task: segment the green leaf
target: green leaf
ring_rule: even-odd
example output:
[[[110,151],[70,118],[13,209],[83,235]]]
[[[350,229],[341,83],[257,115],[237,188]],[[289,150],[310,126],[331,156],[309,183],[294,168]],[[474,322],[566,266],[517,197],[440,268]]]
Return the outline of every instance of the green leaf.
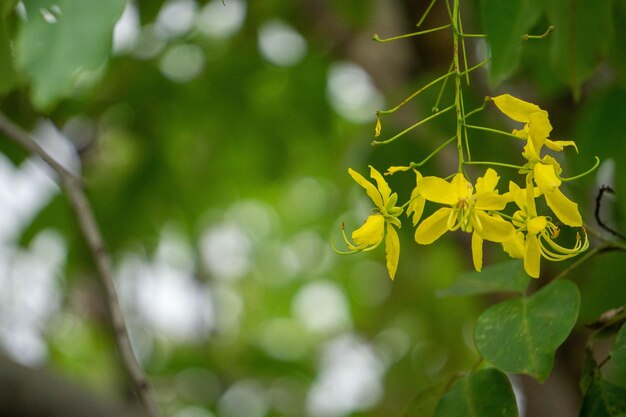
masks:
[[[553,282],[531,296],[512,299],[493,306],[482,313],[477,322],[475,330],[475,343],[478,350],[485,360],[504,372],[523,373],[530,375],[542,382],[548,377],[552,367],[554,354],[558,346],[566,339],[577,320],[580,303],[580,293],[573,283],[564,280]]]
[[[83,0],[79,1],[67,0],[24,0],[27,15],[27,19],[23,24],[19,33],[16,45],[17,65],[32,83],[31,94],[33,102],[39,109],[47,109],[59,98],[68,93],[82,73],[99,70],[106,62],[110,51],[114,24],[123,11],[125,0]]]
[[[411,402],[402,413],[400,417],[432,417],[438,404],[446,392],[452,381],[445,381],[438,384],[433,385],[426,388],[421,391],[413,398]]]
[[[621,370],[626,372],[626,326],[622,326],[615,340],[612,352],[610,354],[615,366]]]
[[[18,0],[0,0],[0,17],[4,17],[7,16],[9,12],[13,10],[18,2]]]
[[[17,81],[17,74],[16,74],[13,62],[13,54],[9,37],[7,31],[5,19],[1,14],[0,17],[0,94],[10,91],[15,85]]]
[[[486,267],[480,272],[472,271],[461,274],[456,282],[451,286],[437,292],[437,296],[463,296],[480,294],[498,292],[514,292],[521,293],[525,291],[529,284],[530,280],[524,270],[522,262],[518,260],[511,260]]]
[[[509,381],[505,375],[495,369],[486,369],[468,376],[458,381],[439,403],[433,417],[517,417],[518,413],[514,394]]]
[[[579,417],[620,417],[626,410],[626,390],[619,386],[613,384],[601,379],[597,379],[592,382],[584,396]]]
[[[518,66],[522,40],[522,36],[528,32],[538,20],[543,10],[540,1],[536,0],[482,0],[480,6],[482,24],[489,43],[492,60],[490,68],[490,75],[491,83],[495,86],[510,76]]]
[[[586,346],[582,370],[579,385],[582,392],[585,392],[589,387],[593,381],[596,375],[597,367],[597,363],[593,355],[593,350],[590,346]]]
[[[599,63],[608,53],[613,33],[613,21],[612,16],[613,2],[609,0],[600,1],[592,0],[548,0],[545,5],[549,17],[556,29],[552,36],[552,65],[555,70],[571,88],[575,98],[579,98],[581,85],[592,73]]]

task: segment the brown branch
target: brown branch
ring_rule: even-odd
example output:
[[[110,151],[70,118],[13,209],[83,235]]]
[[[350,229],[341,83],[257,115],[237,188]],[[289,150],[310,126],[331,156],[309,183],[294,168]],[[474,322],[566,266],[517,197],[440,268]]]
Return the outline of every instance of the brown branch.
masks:
[[[140,365],[132,350],[126,324],[120,305],[114,283],[112,269],[112,264],[90,204],[84,192],[81,179],[66,169],[40,146],[28,133],[8,119],[4,114],[0,112],[0,130],[10,139],[28,151],[42,158],[56,173],[75,214],[81,231],[87,243],[97,270],[97,274],[104,289],[104,297],[118,350],[125,369],[131,381],[137,396],[144,408],[146,415],[152,417],[157,417],[159,414],[152,390]]]

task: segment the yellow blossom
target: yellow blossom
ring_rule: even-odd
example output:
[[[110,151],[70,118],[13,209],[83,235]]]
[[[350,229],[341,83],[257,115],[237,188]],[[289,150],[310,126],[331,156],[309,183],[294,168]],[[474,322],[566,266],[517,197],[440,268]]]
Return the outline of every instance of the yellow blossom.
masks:
[[[577,204],[567,198],[560,190],[561,181],[559,177],[561,168],[557,161],[548,155],[541,157],[541,150],[544,145],[553,151],[561,151],[567,146],[572,146],[577,150],[575,143],[571,141],[553,141],[547,138],[552,130],[547,112],[536,105],[519,99],[508,94],[504,94],[493,98],[494,103],[502,112],[513,120],[525,124],[521,130],[514,130],[513,134],[528,141],[522,154],[529,162],[524,166],[529,178],[534,179],[535,183],[545,197],[546,202],[557,218],[568,226],[577,227],[582,226],[582,219]]]
[[[415,232],[415,241],[420,244],[430,244],[436,240],[448,231],[454,231],[459,229],[472,234],[472,256],[475,269],[480,272],[482,265],[482,248],[483,240],[502,242],[510,238],[514,232],[514,228],[512,224],[495,215],[488,212],[501,210],[508,204],[505,196],[499,195],[495,189],[499,178],[495,170],[489,168],[483,177],[477,180],[475,193],[471,183],[460,173],[456,174],[449,183],[442,178],[434,177],[424,177],[419,183],[419,192],[426,200],[449,206],[439,209],[420,223]]]
[[[343,230],[343,237],[350,251],[345,253],[351,253],[371,250],[379,246],[385,239],[387,267],[390,278],[394,279],[399,259],[400,248],[398,235],[395,229],[400,227],[401,223],[398,218],[403,212],[402,208],[396,206],[398,198],[397,194],[392,192],[389,186],[381,174],[370,165],[370,177],[376,181],[376,186],[367,180],[359,173],[351,169],[347,170],[355,181],[364,188],[376,207],[376,212],[368,217],[363,225],[351,233],[352,243],[347,237]]]
[[[523,189],[511,181],[509,185],[509,193],[519,208],[513,215],[513,223],[517,229],[516,233],[509,239],[503,242],[503,248],[511,257],[524,259],[524,268],[529,276],[536,278],[540,276],[540,260],[542,256],[550,261],[561,261],[573,257],[586,250],[590,246],[585,232],[583,240],[577,233],[577,241],[573,248],[564,248],[552,240],[559,235],[559,228],[553,224],[548,217],[537,215],[535,200],[537,194],[531,181],[527,181],[527,187]]]

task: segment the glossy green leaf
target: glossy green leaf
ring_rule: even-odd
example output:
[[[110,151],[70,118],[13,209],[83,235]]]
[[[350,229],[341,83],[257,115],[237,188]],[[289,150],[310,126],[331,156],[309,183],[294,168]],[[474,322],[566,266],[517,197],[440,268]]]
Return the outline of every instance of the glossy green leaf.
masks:
[[[522,46],[522,36],[528,32],[538,20],[543,10],[541,2],[537,0],[482,0],[480,4],[480,10],[483,27],[487,37],[491,53],[492,61],[490,65],[490,77],[492,84],[497,85],[512,74],[515,70],[519,62],[520,50]]]
[[[518,260],[511,260],[485,267],[481,272],[474,271],[470,271],[460,275],[456,282],[451,286],[437,292],[438,296],[463,296],[480,294],[498,292],[513,292],[522,293],[528,287],[530,280],[524,270],[522,262]]]
[[[99,70],[106,62],[111,48],[113,26],[123,11],[125,0],[111,0],[107,1],[91,0],[74,1],[70,0],[29,0],[23,2],[28,16],[19,33],[16,48],[17,65],[31,82],[31,94],[34,104],[41,109],[49,108],[53,103],[69,91],[82,73]]]
[[[434,417],[518,417],[517,407],[514,394],[507,376],[495,369],[487,369],[475,373],[459,380],[438,404]]]
[[[475,345],[485,360],[504,372],[528,374],[543,382],[552,370],[554,354],[558,346],[566,339],[577,320],[580,303],[580,295],[576,286],[568,281],[555,281],[529,297],[521,297],[505,301],[491,307],[481,314],[475,327]]]
[[[584,396],[579,417],[619,417],[626,412],[626,389],[601,379],[596,379],[590,385]]]
[[[611,357],[616,367],[621,370],[626,371],[626,326],[622,326],[617,336],[611,353]]]
[[[575,97],[579,97],[581,84],[590,76],[599,63],[608,53],[613,34],[612,1],[580,0],[548,0],[545,5],[548,15],[556,30],[552,35],[552,64],[555,70],[572,89]]]

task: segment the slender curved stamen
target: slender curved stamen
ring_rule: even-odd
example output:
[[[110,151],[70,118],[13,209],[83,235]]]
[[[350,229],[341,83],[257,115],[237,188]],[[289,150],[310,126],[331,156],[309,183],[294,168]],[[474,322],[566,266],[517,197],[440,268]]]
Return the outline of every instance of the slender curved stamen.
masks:
[[[461,225],[459,219],[459,209],[455,208],[450,213],[447,220],[447,227],[449,231],[454,231],[458,230]]]
[[[589,243],[586,232],[583,239],[579,234],[577,234],[575,246],[571,248],[566,248],[553,241],[547,230],[545,230],[540,233],[540,248],[542,255],[547,259],[553,261],[560,261],[571,258],[588,249]],[[545,228],[549,230],[549,227]]]

